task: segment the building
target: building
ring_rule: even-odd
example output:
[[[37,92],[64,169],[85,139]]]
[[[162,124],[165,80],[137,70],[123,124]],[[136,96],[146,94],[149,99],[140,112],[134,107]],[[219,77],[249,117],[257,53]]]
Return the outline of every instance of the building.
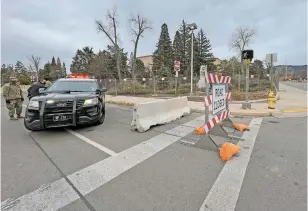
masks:
[[[148,69],[152,70],[153,60],[153,55],[148,55],[144,56],[136,57],[139,59],[144,63],[145,67],[146,68],[150,68]],[[215,57],[212,57],[214,58],[210,60],[212,60],[214,65],[217,66],[219,66],[221,64],[221,60],[219,58]]]
[[[152,70],[153,60],[153,55],[148,55],[144,56],[136,57],[139,59],[143,62],[146,69],[148,69]]]
[[[214,58],[213,64],[216,66],[220,65],[221,64],[221,60],[219,58],[215,57]]]

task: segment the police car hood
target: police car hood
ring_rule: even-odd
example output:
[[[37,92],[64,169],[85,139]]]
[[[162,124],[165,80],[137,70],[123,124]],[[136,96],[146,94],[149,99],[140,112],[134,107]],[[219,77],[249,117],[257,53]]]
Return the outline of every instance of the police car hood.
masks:
[[[39,96],[33,97],[31,100],[41,101],[50,100],[50,99],[55,100],[69,100],[80,99],[84,99],[95,98],[96,96],[97,95],[93,92],[94,93],[88,92],[73,92],[69,93],[45,93]]]

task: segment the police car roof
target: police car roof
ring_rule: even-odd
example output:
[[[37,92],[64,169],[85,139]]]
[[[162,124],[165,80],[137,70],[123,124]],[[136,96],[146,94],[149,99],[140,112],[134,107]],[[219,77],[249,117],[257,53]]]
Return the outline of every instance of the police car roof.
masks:
[[[82,78],[62,78],[57,80],[61,81],[96,81],[96,79]]]

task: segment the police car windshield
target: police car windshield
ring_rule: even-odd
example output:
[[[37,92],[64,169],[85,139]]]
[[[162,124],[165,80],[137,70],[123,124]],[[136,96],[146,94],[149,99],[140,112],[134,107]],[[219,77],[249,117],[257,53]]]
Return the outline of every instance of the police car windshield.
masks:
[[[81,92],[93,92],[97,90],[98,88],[97,83],[94,81],[84,81],[80,80],[72,81],[66,80],[68,81],[57,81],[50,86],[47,90],[47,92],[51,92],[64,91]]]

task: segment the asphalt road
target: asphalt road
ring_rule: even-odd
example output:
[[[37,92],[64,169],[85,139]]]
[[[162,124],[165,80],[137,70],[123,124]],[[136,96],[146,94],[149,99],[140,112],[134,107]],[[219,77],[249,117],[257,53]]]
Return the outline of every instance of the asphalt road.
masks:
[[[302,90],[306,90],[307,92],[307,83],[297,82],[280,82],[282,83],[289,86],[297,88]]]
[[[132,109],[108,105],[106,119],[103,125],[92,127],[87,127],[51,130],[38,132],[30,132],[25,129],[22,120],[10,122],[3,104],[1,110],[1,136],[2,140],[1,151],[1,192],[2,210],[59,210],[63,211],[104,210],[123,210],[127,211],[150,210],[205,210],[209,211],[260,210],[301,210],[306,207],[306,180],[304,176],[306,172],[306,143],[304,119],[281,119],[279,124],[269,123],[259,118],[255,120],[247,119],[233,119],[237,122],[250,123],[251,129],[243,134],[245,141],[238,142],[242,147],[242,152],[226,164],[220,160],[218,151],[211,142],[206,142],[201,149],[197,143],[202,142],[205,136],[195,135],[193,131],[196,126],[202,125],[204,117],[199,114],[193,114],[169,124],[155,127],[143,134],[130,130],[132,115]],[[212,136],[215,141],[223,143],[228,140]],[[217,201],[222,209],[211,209],[211,202],[214,207]]]

